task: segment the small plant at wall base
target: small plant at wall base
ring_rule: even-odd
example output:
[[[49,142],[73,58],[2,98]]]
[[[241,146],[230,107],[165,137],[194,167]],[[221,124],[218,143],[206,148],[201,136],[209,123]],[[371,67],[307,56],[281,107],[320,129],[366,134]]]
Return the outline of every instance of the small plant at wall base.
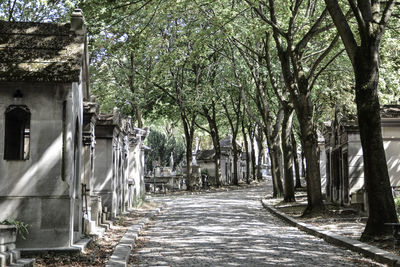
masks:
[[[16,227],[17,231],[17,233],[22,237],[20,238],[26,239],[28,232],[29,234],[28,227],[29,225],[24,223],[24,222],[16,220],[12,220],[6,219],[2,221],[1,220],[0,225],[12,225]]]
[[[395,207],[397,215],[397,216],[399,219],[400,221],[400,196],[399,196],[394,199],[395,203]]]

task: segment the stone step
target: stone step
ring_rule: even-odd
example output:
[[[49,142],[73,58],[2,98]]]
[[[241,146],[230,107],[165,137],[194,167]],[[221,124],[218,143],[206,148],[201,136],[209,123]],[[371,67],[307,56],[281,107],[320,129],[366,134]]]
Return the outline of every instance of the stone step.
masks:
[[[34,262],[34,259],[27,259],[25,258],[21,259],[20,256],[20,252],[15,250],[10,250],[12,251],[0,252],[0,267],[12,267],[10,266],[17,267],[32,267]]]
[[[15,263],[11,263],[13,264],[8,265],[8,267],[33,267],[34,265],[35,259],[21,258],[22,259],[17,259],[19,260]]]
[[[96,222],[91,220],[87,220],[85,221],[87,228],[88,234],[91,236],[96,236],[96,239],[103,236],[105,232],[106,229],[103,227],[98,226]]]

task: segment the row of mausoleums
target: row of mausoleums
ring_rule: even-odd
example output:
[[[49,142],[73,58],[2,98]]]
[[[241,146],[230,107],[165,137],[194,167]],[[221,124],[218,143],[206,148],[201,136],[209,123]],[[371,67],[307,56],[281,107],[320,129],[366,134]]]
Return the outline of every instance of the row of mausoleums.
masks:
[[[220,168],[222,185],[233,185],[233,177],[235,170],[233,151],[233,137],[229,133],[226,137],[220,140],[220,147],[221,151],[220,160]],[[205,150],[199,150],[194,153],[196,160],[196,165],[200,168],[202,172],[206,172],[209,178],[208,183],[211,185],[216,185],[215,165],[214,161],[216,154],[214,149],[209,149]],[[238,182],[243,181],[244,183],[247,176],[246,159],[246,153],[242,145],[237,141],[235,141],[238,152],[237,167]],[[249,146],[249,161],[251,161],[250,152],[254,150],[256,162],[255,163],[264,177],[266,177],[268,168],[270,168],[267,155],[260,158],[261,162],[257,161],[259,153],[262,153],[255,147]],[[253,174],[254,177],[257,174]],[[249,171],[251,172],[251,167]]]
[[[134,127],[129,118],[122,118],[117,109],[111,114],[99,114],[99,106],[89,94],[88,60],[86,32],[84,20],[80,11],[76,10],[72,16],[71,23],[61,24],[50,23],[0,22],[0,195],[0,221],[7,219],[21,221],[29,225],[29,233],[26,239],[17,239],[17,247],[28,250],[70,248],[77,244],[85,234],[100,231],[103,222],[134,207],[144,195],[143,167],[144,163],[143,142],[148,132]]]
[[[219,142],[221,151],[219,160],[220,164],[221,185],[233,185],[234,181],[235,166],[237,170],[238,183],[242,183],[247,182],[247,170],[246,153],[240,143],[236,140],[237,156],[237,165],[234,164],[235,160],[233,148],[233,136],[229,134]],[[158,190],[161,185],[161,190],[186,190],[186,163],[179,164],[177,168],[173,171],[173,159],[170,159],[170,167],[164,167],[156,166],[153,173],[149,172],[149,175],[145,178],[147,190],[152,192]],[[217,186],[215,160],[216,154],[215,149],[200,149],[199,140],[197,137],[195,148],[192,152],[193,157],[192,164],[192,174],[196,179],[199,187],[207,188],[209,186]],[[256,174],[252,176],[252,167],[249,165],[249,178],[254,179],[259,171],[259,179],[267,176],[270,168],[268,157],[264,155],[262,151],[258,151],[258,147],[249,146],[248,159],[251,165],[251,155],[253,152],[255,159]],[[258,157],[261,152],[262,156]]]
[[[328,200],[334,203],[345,205],[356,204],[360,204],[366,209],[368,205],[365,204],[367,200],[364,185],[364,179],[363,156],[358,125],[356,117],[348,114],[344,111],[336,110],[335,119],[330,122],[325,123],[324,134],[320,147],[321,169],[322,183]],[[382,135],[391,185],[394,193],[399,190],[400,182],[400,105],[388,105],[382,107],[381,112]]]

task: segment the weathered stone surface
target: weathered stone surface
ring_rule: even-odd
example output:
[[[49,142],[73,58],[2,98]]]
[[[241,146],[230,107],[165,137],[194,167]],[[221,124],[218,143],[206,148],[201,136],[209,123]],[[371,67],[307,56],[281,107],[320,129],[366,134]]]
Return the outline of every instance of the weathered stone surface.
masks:
[[[70,23],[49,23],[27,22],[23,22],[13,23],[5,21],[0,21],[0,34],[31,34],[35,33],[37,35],[63,35],[67,36],[70,34],[70,30],[71,26]]]
[[[79,77],[82,65],[84,51],[85,35],[78,35],[73,31],[70,30],[70,24],[40,23],[12,22],[8,22],[0,21],[0,81],[20,81],[43,82],[58,82],[63,83],[79,81]]]
[[[4,252],[4,251],[8,250],[9,246],[15,246],[16,239],[17,235],[17,230],[15,226],[9,225],[0,225],[0,252]]]

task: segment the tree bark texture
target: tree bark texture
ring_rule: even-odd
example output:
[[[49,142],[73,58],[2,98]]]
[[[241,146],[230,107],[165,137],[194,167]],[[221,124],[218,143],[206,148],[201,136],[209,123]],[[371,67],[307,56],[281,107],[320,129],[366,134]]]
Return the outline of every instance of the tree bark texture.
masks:
[[[250,167],[250,162],[249,151],[249,147],[245,124],[244,125],[244,120],[242,120],[242,131],[244,142],[245,153],[246,167],[246,176],[242,178],[245,179],[246,183],[249,184],[250,184],[250,173],[249,175]]]
[[[291,139],[292,143],[293,159],[295,170],[295,189],[300,188],[302,188],[300,177],[300,172],[297,151],[297,144],[292,128]]]
[[[380,5],[384,2],[374,1],[364,1],[350,2],[351,9],[357,22],[357,34],[353,31],[340,6],[337,1],[325,0],[327,8],[339,33],[351,62],[354,70],[356,84],[355,89],[358,119],[364,162],[364,182],[368,197],[369,211],[369,217],[361,239],[368,240],[382,237],[392,234],[390,227],[384,223],[397,223],[398,221],[393,200],[382,137],[380,114],[380,106],[378,98],[379,64],[379,49],[382,37],[395,5],[397,1],[389,0],[384,3],[385,7],[381,9]]]
[[[384,226],[385,223],[389,223],[398,222],[393,198],[391,188],[385,153],[383,145],[381,126],[380,109],[378,94],[378,49],[371,44],[372,46],[359,48],[355,56],[356,98],[358,121],[363,152],[365,185],[368,197],[369,211],[369,215],[365,230],[362,235],[363,240],[371,239],[376,236],[392,235],[391,227]]]
[[[264,129],[264,133],[267,137],[267,144],[268,144],[271,163],[271,172],[273,183],[273,197],[282,197],[284,192],[283,191],[283,186],[282,181],[283,171],[282,156],[281,145],[280,141],[281,141],[282,122],[284,118],[284,108],[280,107],[276,116],[275,124],[272,126],[270,122],[269,127]]]
[[[215,168],[215,172],[216,186],[219,187],[222,185],[221,167],[220,162],[221,154],[221,150],[219,144],[216,146],[215,147],[215,156],[214,160]],[[218,139],[217,142],[219,142]]]
[[[233,169],[234,167],[233,176],[233,185],[238,185],[238,163],[239,153],[236,142],[236,136],[232,138],[232,143],[233,161]]]
[[[309,96],[300,95],[297,104],[295,105],[297,117],[299,121],[302,146],[304,150],[304,154],[306,162],[307,199],[308,203],[306,210],[304,211],[304,215],[322,211],[325,209],[324,207],[321,189],[320,171],[318,149],[318,141],[316,132],[314,128],[313,117],[313,107]]]
[[[212,101],[211,110],[211,115],[208,108],[204,106],[203,107],[204,115],[206,118],[208,122],[210,130],[210,135],[212,139],[213,144],[215,151],[214,163],[215,165],[215,176],[216,186],[219,187],[222,185],[221,169],[220,162],[221,154],[221,150],[219,140],[219,132],[217,124],[216,117],[215,103],[216,102]]]
[[[256,161],[255,150],[254,137],[254,129],[250,127],[249,127],[250,142],[251,150],[251,156],[250,154],[251,160],[251,175],[253,180],[256,180]],[[252,131],[253,133],[253,134],[250,134]]]
[[[305,157],[304,149],[302,147],[301,158],[301,177],[306,178],[306,172]]]
[[[279,145],[280,144],[273,144],[271,148],[270,147],[271,167],[271,171],[273,174],[273,184],[274,188],[273,197],[282,197],[284,194],[282,180],[281,181],[282,173],[282,167],[281,169],[282,163],[282,158],[281,149]]]
[[[130,90],[131,91],[133,96],[131,105],[133,108],[135,113],[135,117],[137,122],[137,126],[138,128],[142,128],[143,127],[142,114],[141,109],[139,105],[139,101],[137,99],[135,87],[134,83],[135,77],[136,66],[135,65],[135,58],[133,52],[130,54],[131,66],[130,64],[131,69],[131,73],[129,82]]]
[[[263,133],[261,129],[259,129],[258,133],[256,136],[257,145],[258,149],[257,162],[257,174],[256,174],[258,182],[259,181],[261,181],[262,177],[262,159],[264,151],[263,142]]]
[[[284,118],[282,122],[282,130],[281,135],[283,156],[284,174],[284,202],[294,202],[295,200],[294,180],[293,173],[293,149],[291,139],[292,126],[293,114],[294,112],[292,107],[286,106],[284,109]]]
[[[187,190],[190,191],[194,190],[197,183],[196,179],[193,176],[192,170],[193,148],[194,127],[194,123],[189,124],[188,119],[187,117],[183,111],[181,111],[181,116],[184,128],[185,137],[186,143],[186,159],[187,163],[186,178],[186,182]],[[192,117],[191,119],[192,123],[196,117]]]
[[[194,188],[195,183],[193,178],[192,171],[192,161],[193,157],[192,152],[192,147],[191,143],[189,146],[189,141],[187,138],[186,151],[186,162],[187,160],[186,169],[186,183],[187,189],[188,191],[192,191]]]

